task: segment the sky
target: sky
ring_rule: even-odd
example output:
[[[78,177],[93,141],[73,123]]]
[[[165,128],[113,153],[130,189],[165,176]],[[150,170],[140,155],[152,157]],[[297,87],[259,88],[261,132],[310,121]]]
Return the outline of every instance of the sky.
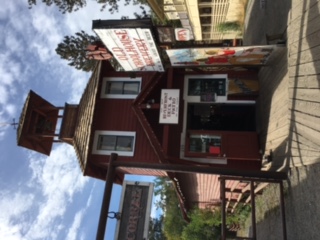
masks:
[[[57,239],[80,240],[95,239],[105,182],[83,176],[77,161],[73,148],[65,144],[55,144],[50,156],[45,156],[17,146],[16,139],[16,130],[6,123],[11,123],[13,119],[18,122],[23,105],[30,88],[56,106],[64,106],[65,102],[72,104],[77,104],[89,78],[89,74],[75,69],[67,65],[67,61],[61,59],[55,52],[56,45],[61,42],[66,35],[71,35],[82,30],[93,35],[91,28],[92,20],[97,19],[118,19],[125,14],[117,13],[110,15],[108,11],[100,11],[101,6],[94,1],[88,0],[86,7],[73,13],[62,14],[53,6],[48,7],[39,0],[37,5],[28,10],[27,0],[5,1],[0,8],[0,146],[1,155],[0,160],[0,239],[12,240]],[[121,193],[121,186],[114,185],[110,211],[115,211],[119,209],[119,201]],[[113,239],[116,220],[108,220],[108,225],[104,239]],[[153,177],[131,176],[126,176],[126,180],[153,181]],[[151,211],[155,217],[155,207]],[[119,12],[125,8],[120,6]]]

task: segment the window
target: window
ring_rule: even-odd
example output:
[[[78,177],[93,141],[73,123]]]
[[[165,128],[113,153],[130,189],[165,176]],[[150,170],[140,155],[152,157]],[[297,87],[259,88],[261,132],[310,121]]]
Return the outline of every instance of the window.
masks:
[[[121,156],[133,156],[134,154],[135,138],[135,132],[112,131],[96,131],[95,134],[93,146],[93,154],[108,155],[112,153],[116,153]]]
[[[224,78],[203,78],[205,79],[199,78],[189,78],[188,89],[188,95],[191,96],[202,96],[203,94],[212,93],[216,93],[218,97],[219,96],[225,96],[226,94],[226,79]]]
[[[221,142],[221,137],[216,135],[207,135],[195,134],[191,134],[190,137],[189,151],[191,152],[198,153],[205,153],[216,154],[220,154]]]
[[[141,85],[141,79],[139,78],[133,78],[135,79],[129,78],[104,78],[103,80],[101,96],[103,98],[108,98],[129,99],[134,99],[140,93]]]

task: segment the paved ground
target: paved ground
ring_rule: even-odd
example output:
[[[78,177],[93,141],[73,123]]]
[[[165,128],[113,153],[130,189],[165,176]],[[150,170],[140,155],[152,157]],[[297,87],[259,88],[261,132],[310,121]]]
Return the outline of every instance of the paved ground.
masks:
[[[319,43],[319,32],[313,35],[311,20],[307,17],[312,15],[315,20],[320,19],[319,14],[320,4],[318,0],[249,0],[245,22],[244,45],[257,45],[266,44],[266,34],[276,34],[284,32],[287,28],[287,26],[291,27],[291,39],[288,45],[286,66],[288,69],[287,77],[295,81],[294,83],[300,86],[302,80],[306,76],[316,84],[311,87],[308,81],[303,88],[289,85],[288,90],[297,88],[298,93],[304,92],[303,97],[302,94],[290,96],[292,102],[299,97],[304,98],[310,96],[315,96],[307,101],[311,104],[316,104],[317,109],[307,114],[302,112],[306,118],[298,121],[305,121],[312,115],[314,121],[311,126],[314,132],[304,126],[298,136],[309,135],[309,137],[305,137],[305,141],[312,139],[313,146],[304,146],[307,148],[298,148],[299,158],[302,164],[290,164],[289,178],[286,184],[286,194],[285,199],[287,232],[288,240],[316,240],[320,239],[320,203],[320,179],[319,175],[320,171],[320,163],[317,163],[320,156],[316,150],[320,148],[320,140],[318,128],[320,126],[319,109],[319,102],[316,96],[320,96],[319,80],[320,72],[320,59],[316,53],[320,47],[320,45],[312,45],[314,41]],[[278,240],[282,239],[282,228],[277,196],[278,192],[277,187],[271,187],[261,196],[259,208],[257,211],[259,221],[257,225],[257,240]],[[292,120],[289,113],[288,135],[286,149],[292,159],[293,150],[289,148],[294,145],[289,144],[292,139]],[[289,105],[289,111],[301,114],[302,110],[298,110]],[[307,60],[304,53],[307,53],[311,59]],[[298,60],[291,56],[298,56]],[[295,32],[302,34],[295,35]],[[298,19],[295,23],[293,19]],[[307,31],[302,31],[304,27]],[[299,23],[301,19],[301,28]],[[294,23],[290,25],[290,21]],[[296,51],[294,55],[292,51]],[[293,63],[293,60],[298,61]],[[306,22],[303,21],[305,17]]]
[[[256,45],[266,44],[266,39],[265,34],[271,34],[269,35],[281,33],[286,29],[289,12],[291,8],[291,0],[248,0],[247,12],[245,20],[245,30],[244,34],[243,45]],[[266,2],[262,7],[260,2]]]

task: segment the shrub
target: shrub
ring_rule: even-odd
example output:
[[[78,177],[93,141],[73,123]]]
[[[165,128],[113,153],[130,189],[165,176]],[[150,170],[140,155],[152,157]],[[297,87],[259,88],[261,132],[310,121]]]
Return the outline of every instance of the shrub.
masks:
[[[217,26],[218,31],[222,32],[235,31],[239,31],[241,30],[241,26],[239,22],[235,21],[231,22],[227,22],[221,23]]]

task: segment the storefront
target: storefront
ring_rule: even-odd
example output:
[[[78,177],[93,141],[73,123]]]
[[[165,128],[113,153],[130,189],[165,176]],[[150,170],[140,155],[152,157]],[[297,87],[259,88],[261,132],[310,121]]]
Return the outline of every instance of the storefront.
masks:
[[[211,74],[209,75],[186,75],[184,81],[185,88],[183,93],[184,105],[183,132],[181,138],[182,147],[180,153],[180,157],[186,160],[217,164],[227,164],[229,159],[238,160],[260,160],[259,148],[257,138],[255,118],[255,101],[251,100],[228,100],[229,86],[228,74]]]

